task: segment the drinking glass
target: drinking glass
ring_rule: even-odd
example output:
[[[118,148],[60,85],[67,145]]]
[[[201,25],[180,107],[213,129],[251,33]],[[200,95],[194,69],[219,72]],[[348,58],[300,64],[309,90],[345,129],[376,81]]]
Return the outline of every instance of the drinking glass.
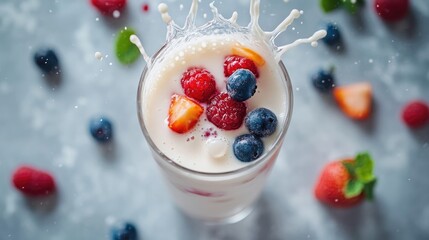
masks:
[[[260,195],[269,172],[277,158],[287,131],[291,118],[293,102],[291,82],[286,69],[282,61],[277,64],[279,75],[286,94],[285,98],[287,102],[283,111],[286,115],[283,122],[278,123],[279,132],[273,145],[267,148],[265,152],[256,160],[236,170],[225,172],[213,173],[201,172],[184,167],[175,162],[163,153],[155,144],[146,127],[142,108],[142,104],[144,100],[144,88],[146,79],[150,70],[150,66],[146,66],[141,76],[137,95],[138,115],[141,128],[154,158],[158,165],[169,189],[173,200],[180,209],[189,216],[209,222],[217,222],[221,223],[234,222],[241,220],[249,214],[253,208],[256,201]],[[156,64],[157,57],[172,47],[172,41],[163,46],[153,57],[152,63]],[[219,31],[219,27],[215,27],[211,32],[204,29],[204,35],[211,34],[221,34],[234,32],[233,30]],[[205,156],[195,156],[195,158],[203,157]]]

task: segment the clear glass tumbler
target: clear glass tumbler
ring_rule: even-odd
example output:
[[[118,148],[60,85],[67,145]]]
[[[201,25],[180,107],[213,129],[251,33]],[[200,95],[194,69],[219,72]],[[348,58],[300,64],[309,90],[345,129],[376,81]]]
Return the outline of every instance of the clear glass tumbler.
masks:
[[[233,171],[216,173],[211,173],[201,172],[186,168],[178,164],[164,154],[155,144],[147,129],[144,119],[142,109],[143,95],[145,83],[149,70],[146,66],[140,78],[137,97],[138,115],[142,130],[151,150],[153,157],[158,164],[169,188],[174,201],[179,208],[188,215],[195,218],[210,222],[235,222],[242,219],[248,215],[253,208],[255,202],[260,195],[270,170],[277,158],[290,122],[293,104],[292,89],[291,82],[283,62],[279,61],[277,69],[285,91],[287,102],[283,111],[286,115],[281,123],[280,121],[278,126],[279,132],[273,145],[269,148],[267,148],[261,157],[239,169]],[[155,60],[163,51],[168,51],[168,43],[154,55]],[[197,158],[203,156],[194,156]]]

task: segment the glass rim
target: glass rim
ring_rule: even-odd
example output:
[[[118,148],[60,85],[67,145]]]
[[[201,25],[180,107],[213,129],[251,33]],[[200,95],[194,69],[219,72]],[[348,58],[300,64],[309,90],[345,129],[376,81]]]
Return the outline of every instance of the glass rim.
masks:
[[[257,159],[240,168],[234,170],[223,172],[204,172],[191,169],[183,166],[177,163],[164,154],[155,144],[146,128],[141,105],[142,101],[142,92],[144,85],[145,79],[148,69],[148,65],[147,63],[141,75],[137,91],[137,111],[139,123],[145,139],[152,151],[153,150],[159,155],[166,164],[178,169],[187,173],[203,176],[216,177],[221,177],[244,172],[264,162],[263,160],[272,154],[278,147],[275,147],[283,141],[290,124],[293,107],[293,93],[292,84],[286,68],[284,65],[282,59],[277,63],[283,75],[283,85],[285,85],[288,97],[287,99],[289,103],[287,107],[286,117],[281,131],[269,150],[265,152]],[[154,54],[152,58],[156,58],[164,49],[168,45],[165,44]]]

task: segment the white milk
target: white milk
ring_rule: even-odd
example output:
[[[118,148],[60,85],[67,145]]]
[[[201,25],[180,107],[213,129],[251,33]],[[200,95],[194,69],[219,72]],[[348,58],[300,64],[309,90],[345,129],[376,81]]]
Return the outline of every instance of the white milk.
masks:
[[[213,74],[216,80],[218,91],[226,92],[226,80],[223,63],[226,56],[231,55],[233,46],[245,46],[256,51],[267,60],[263,67],[258,67],[259,75],[257,82],[257,93],[246,102],[248,112],[259,107],[265,107],[274,112],[278,118],[279,127],[275,133],[268,137],[262,138],[266,149],[269,150],[276,139],[285,122],[285,112],[287,108],[286,90],[283,85],[278,67],[271,52],[261,46],[255,50],[255,44],[249,43],[238,34],[232,35],[222,35],[206,36],[177,45],[166,54],[162,60],[153,65],[147,75],[143,93],[142,109],[144,121],[149,134],[156,145],[166,156],[184,167],[201,172],[228,172],[242,167],[247,164],[236,159],[232,150],[232,144],[235,138],[249,132],[243,124],[238,130],[223,130],[218,128],[208,120],[204,112],[196,126],[189,132],[182,134],[177,133],[168,128],[167,118],[172,94],[185,95],[180,83],[181,75],[190,67],[203,67]],[[226,153],[220,157],[214,154],[218,151],[211,151],[211,148],[216,147],[215,141],[221,141],[227,146]],[[205,107],[205,104],[200,104]]]

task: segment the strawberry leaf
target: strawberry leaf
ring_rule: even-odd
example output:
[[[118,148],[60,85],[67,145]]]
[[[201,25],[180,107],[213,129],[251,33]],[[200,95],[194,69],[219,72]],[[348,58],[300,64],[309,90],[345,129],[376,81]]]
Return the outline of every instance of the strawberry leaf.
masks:
[[[368,200],[372,200],[374,196],[373,191],[374,188],[376,184],[377,180],[375,179],[372,180],[372,181],[365,184],[364,187],[365,198]]]
[[[328,12],[330,12],[336,9],[341,6],[341,1],[343,0],[321,0],[320,3],[320,5],[323,11],[327,13]]]
[[[136,33],[135,32],[134,30],[130,28],[126,28],[121,30],[118,34],[116,41],[116,55],[119,61],[123,64],[130,64],[137,60],[140,55],[139,49],[130,41],[130,36]]]
[[[346,169],[349,174],[351,179],[355,179],[356,178],[355,167],[355,166],[354,162],[349,162],[343,161],[342,163],[343,165]]]
[[[352,180],[349,180],[345,188],[344,193],[345,197],[348,198],[352,198],[357,196],[361,194],[364,189],[364,187],[365,185],[359,181],[355,179],[350,179]]]
[[[372,182],[375,178],[373,174],[373,169],[374,163],[371,157],[368,153],[364,152],[366,153],[360,153],[356,156],[355,161],[354,172],[357,179],[358,180],[364,184]]]
[[[343,161],[342,164],[346,169],[350,176],[349,180],[343,190],[343,192],[346,198],[350,198],[355,197],[364,192],[366,199],[372,200],[373,196],[373,189],[375,186],[376,178],[373,174],[374,162],[369,153],[365,152],[358,154],[353,161]]]

